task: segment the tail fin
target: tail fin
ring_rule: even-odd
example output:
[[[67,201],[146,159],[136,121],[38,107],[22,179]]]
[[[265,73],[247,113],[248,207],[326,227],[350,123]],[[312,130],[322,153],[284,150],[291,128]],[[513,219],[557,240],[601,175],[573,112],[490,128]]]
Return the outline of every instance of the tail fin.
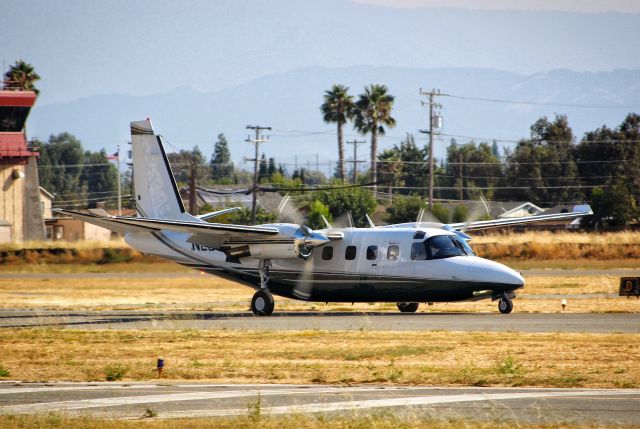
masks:
[[[163,219],[180,219],[185,217],[186,212],[165,152],[160,136],[154,134],[150,119],[130,123],[131,128],[134,186],[136,205],[139,215],[145,217]]]

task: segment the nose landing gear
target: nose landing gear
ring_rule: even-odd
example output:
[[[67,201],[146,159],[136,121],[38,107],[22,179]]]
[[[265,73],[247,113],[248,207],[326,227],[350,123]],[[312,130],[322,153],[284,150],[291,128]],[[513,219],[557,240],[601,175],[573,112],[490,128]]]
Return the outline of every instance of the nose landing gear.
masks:
[[[416,312],[419,306],[419,303],[415,302],[400,302],[396,304],[401,313],[411,313]]]
[[[513,308],[513,301],[507,297],[505,296],[499,300],[498,307],[500,313],[504,314],[508,314],[512,312]]]

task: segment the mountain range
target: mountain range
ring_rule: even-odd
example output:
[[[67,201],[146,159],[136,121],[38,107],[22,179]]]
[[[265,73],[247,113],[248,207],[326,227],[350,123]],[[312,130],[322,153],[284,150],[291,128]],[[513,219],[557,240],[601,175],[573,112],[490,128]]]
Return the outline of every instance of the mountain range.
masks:
[[[270,141],[260,149],[292,169],[295,164],[315,163],[317,158],[326,173],[336,158],[335,125],[323,123],[319,108],[324,91],[334,83],[346,84],[356,97],[370,83],[384,83],[396,98],[393,114],[398,124],[380,141],[380,150],[398,144],[407,133],[413,133],[422,145],[427,139],[418,130],[428,128],[428,109],[420,103],[427,99],[419,93],[420,89],[439,89],[444,95],[437,98],[444,124],[436,143],[436,156],[441,156],[452,135],[459,142],[497,140],[502,147],[513,147],[515,141],[529,136],[529,126],[540,117],[566,114],[577,138],[589,131],[604,125],[615,128],[630,111],[640,112],[640,70],[617,70],[601,72],[579,72],[567,70],[553,70],[545,73],[527,74],[480,68],[424,68],[360,66],[336,68],[314,66],[264,76],[237,86],[213,92],[201,92],[188,87],[181,87],[163,93],[141,96],[122,94],[95,95],[73,101],[34,107],[28,121],[29,136],[45,140],[51,134],[67,131],[81,139],[85,148],[93,150],[104,148],[110,153],[129,139],[129,121],[152,117],[156,131],[163,135],[169,144],[169,150],[186,149],[198,145],[205,155],[210,156],[218,133],[224,133],[229,141],[233,160],[242,165],[242,157],[252,156],[252,146],[244,141],[247,137],[246,125],[271,126]],[[347,124],[346,137],[364,139]],[[366,159],[366,148],[360,147],[359,159]],[[525,101],[532,104],[514,103],[510,101]]]

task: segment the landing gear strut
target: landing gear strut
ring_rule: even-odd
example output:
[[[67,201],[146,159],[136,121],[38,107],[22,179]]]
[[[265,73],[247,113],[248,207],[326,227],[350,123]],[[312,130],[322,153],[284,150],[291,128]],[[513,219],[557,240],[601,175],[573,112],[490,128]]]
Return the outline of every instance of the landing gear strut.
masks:
[[[274,298],[268,289],[269,273],[269,269],[271,265],[271,261],[267,259],[261,259],[258,264],[258,268],[260,275],[260,285],[261,289],[256,292],[253,297],[251,303],[251,309],[254,315],[263,316],[267,316],[271,315],[274,309]]]
[[[419,303],[415,302],[399,302],[401,303],[397,303],[397,306],[401,313],[412,313],[416,312],[419,306]]]
[[[504,314],[508,314],[512,312],[513,308],[513,301],[507,297],[505,296],[499,300],[498,307],[500,313]]]

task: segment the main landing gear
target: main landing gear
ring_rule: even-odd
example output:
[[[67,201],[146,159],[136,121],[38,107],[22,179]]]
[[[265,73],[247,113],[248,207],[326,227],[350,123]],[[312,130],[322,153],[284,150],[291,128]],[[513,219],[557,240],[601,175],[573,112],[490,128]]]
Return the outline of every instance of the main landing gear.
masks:
[[[400,302],[396,304],[401,313],[412,313],[416,312],[419,306],[419,303],[415,302]]]
[[[254,315],[261,316],[267,316],[271,315],[274,309],[274,299],[271,293],[266,290],[262,289],[255,293],[252,299],[251,304],[251,308]]]
[[[274,309],[274,299],[272,295],[268,290],[269,273],[269,269],[271,265],[271,261],[261,259],[258,264],[258,268],[260,275],[260,285],[261,289],[256,292],[253,297],[251,303],[251,309],[254,315],[261,316],[267,316],[271,315]]]

